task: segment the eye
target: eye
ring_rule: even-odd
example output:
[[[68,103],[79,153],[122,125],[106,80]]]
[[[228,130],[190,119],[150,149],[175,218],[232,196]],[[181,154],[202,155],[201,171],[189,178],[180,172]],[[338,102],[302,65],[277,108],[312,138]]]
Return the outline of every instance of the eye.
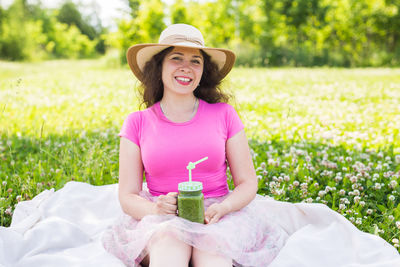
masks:
[[[173,56],[171,59],[175,61],[180,61],[183,59],[181,57],[177,56]]]
[[[201,63],[201,61],[197,59],[193,59],[191,62],[196,65],[200,65]]]

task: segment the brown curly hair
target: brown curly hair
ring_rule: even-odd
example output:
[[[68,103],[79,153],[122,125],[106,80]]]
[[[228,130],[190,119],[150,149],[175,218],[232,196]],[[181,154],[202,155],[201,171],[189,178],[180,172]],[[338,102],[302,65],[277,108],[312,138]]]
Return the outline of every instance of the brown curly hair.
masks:
[[[162,64],[165,57],[174,47],[173,46],[165,49],[152,57],[145,65],[143,72],[143,78],[140,87],[140,92],[142,100],[141,105],[145,105],[146,109],[162,99],[163,95],[162,68]],[[198,87],[194,91],[195,96],[209,103],[228,102],[233,96],[221,90],[221,83],[222,79],[218,71],[218,67],[204,51],[200,50],[204,61],[203,73]]]

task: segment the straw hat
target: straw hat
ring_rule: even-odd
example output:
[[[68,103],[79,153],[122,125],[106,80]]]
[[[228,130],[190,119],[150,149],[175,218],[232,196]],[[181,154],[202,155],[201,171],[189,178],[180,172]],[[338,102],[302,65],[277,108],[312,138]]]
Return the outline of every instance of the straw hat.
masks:
[[[217,64],[221,77],[223,78],[229,73],[233,66],[235,61],[235,55],[232,51],[225,49],[205,47],[203,37],[200,31],[195,27],[185,24],[173,24],[166,28],[161,34],[158,43],[138,44],[130,47],[127,52],[127,60],[130,67],[136,77],[142,82],[143,76],[143,70],[145,65],[152,57],[166,48],[173,46],[199,48],[208,54],[213,62]]]

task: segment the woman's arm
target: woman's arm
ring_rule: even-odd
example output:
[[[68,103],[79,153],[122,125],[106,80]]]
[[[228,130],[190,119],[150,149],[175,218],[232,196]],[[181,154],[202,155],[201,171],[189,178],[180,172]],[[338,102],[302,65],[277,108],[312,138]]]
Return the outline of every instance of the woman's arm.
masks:
[[[231,212],[239,210],[244,207],[254,199],[258,189],[258,184],[256,174],[252,160],[248,143],[244,130],[242,130],[234,136],[229,139],[226,144],[226,150],[227,158],[235,187],[232,193],[221,203],[212,205],[208,208],[205,214],[206,219],[206,223],[211,223],[216,222],[223,216]]]
[[[176,214],[176,193],[171,193],[159,197],[157,202],[154,203],[145,199],[138,194],[142,190],[143,176],[143,166],[140,149],[136,144],[121,136],[120,144],[119,161],[119,191],[118,193],[121,206],[124,212],[129,215],[138,220],[142,219],[145,216],[151,214]]]

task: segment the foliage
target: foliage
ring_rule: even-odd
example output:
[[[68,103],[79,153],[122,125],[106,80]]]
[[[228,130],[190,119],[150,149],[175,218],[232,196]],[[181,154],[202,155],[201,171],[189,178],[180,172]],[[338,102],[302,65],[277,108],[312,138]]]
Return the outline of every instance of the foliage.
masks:
[[[96,29],[83,19],[81,14],[75,4],[67,1],[61,7],[58,12],[57,16],[57,20],[62,23],[64,23],[70,26],[74,25],[79,29],[81,33],[89,37],[89,39],[93,40],[96,36]]]
[[[164,19],[164,11],[163,3],[159,0],[151,0],[147,1],[130,1],[131,9],[131,14],[137,16],[131,19],[123,19],[118,22],[118,31],[110,34],[108,44],[117,48],[120,52],[120,59],[122,63],[126,63],[126,56],[125,58],[126,50],[132,45],[138,43],[153,43],[158,41],[158,38],[161,32],[165,28]]]
[[[63,5],[59,11],[50,10],[41,8],[39,4],[29,4],[23,0],[15,0],[11,6],[6,10],[1,10],[0,31],[0,58],[11,60],[36,60],[52,58],[73,58],[92,57],[98,52],[104,52],[104,41],[100,32],[98,32],[83,19],[76,6],[72,2],[68,2]]]
[[[41,7],[39,0],[33,3],[23,0],[15,0],[8,9],[0,9],[0,58],[12,60],[25,60],[67,57],[91,57],[97,54],[105,53],[107,48],[119,50],[121,63],[126,63],[126,49],[135,43],[156,42],[161,31],[170,23],[189,23],[199,28],[204,34],[206,45],[233,49],[237,54],[237,64],[247,66],[334,66],[353,67],[376,66],[398,66],[400,62],[400,0],[217,0],[196,1],[192,0],[176,0],[172,2],[164,0],[122,0],[126,5],[125,16],[121,16],[117,23],[117,30],[109,33],[103,28],[95,12],[92,17],[83,17],[79,10],[79,6],[68,0],[57,9],[51,10]],[[57,41],[79,40],[78,45],[73,42],[57,43]],[[59,34],[72,36],[68,37],[55,38]],[[68,24],[67,28],[56,24]],[[58,32],[61,28],[69,33]],[[64,52],[56,47],[63,47]]]
[[[241,68],[233,70],[223,87],[228,90],[233,87],[236,97],[235,105],[245,125],[259,181],[259,192],[281,201],[322,203],[342,214],[361,230],[378,235],[394,245],[400,233],[400,93],[400,69],[349,69],[315,68],[255,69]],[[0,181],[0,225],[9,225],[14,207],[18,202],[30,199],[45,189],[54,188],[59,189],[71,180],[87,182],[96,185],[116,183],[118,178],[118,132],[126,115],[140,107],[133,87],[137,82],[128,68],[103,68],[98,60],[84,61],[63,61],[57,60],[33,64],[25,63],[0,62]]]

